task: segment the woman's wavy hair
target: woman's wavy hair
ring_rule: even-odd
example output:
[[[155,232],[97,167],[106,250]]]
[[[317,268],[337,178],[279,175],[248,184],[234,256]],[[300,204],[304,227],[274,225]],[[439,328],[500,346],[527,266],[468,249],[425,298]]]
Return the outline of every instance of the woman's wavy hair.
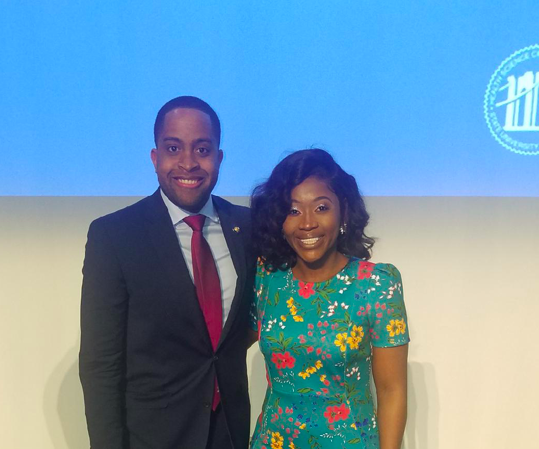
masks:
[[[335,193],[339,200],[345,233],[338,236],[337,250],[343,254],[369,260],[374,240],[364,234],[369,218],[364,202],[354,177],[345,172],[335,161],[329,153],[321,149],[305,149],[293,153],[284,158],[273,170],[267,181],[255,187],[251,199],[251,209],[253,224],[253,242],[255,249],[269,271],[284,270],[295,265],[297,258],[296,254],[283,237],[282,230],[284,222],[291,208],[291,193],[294,188],[308,178],[313,176],[327,183],[328,187]]]

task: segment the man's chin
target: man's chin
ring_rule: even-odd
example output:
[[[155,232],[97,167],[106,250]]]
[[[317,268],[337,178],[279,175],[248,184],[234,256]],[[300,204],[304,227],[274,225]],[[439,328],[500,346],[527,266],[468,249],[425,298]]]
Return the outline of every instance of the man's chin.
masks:
[[[199,212],[201,208],[206,204],[209,195],[199,195],[195,197],[194,196],[176,195],[167,195],[167,196],[174,204],[182,209],[186,210],[193,213]]]

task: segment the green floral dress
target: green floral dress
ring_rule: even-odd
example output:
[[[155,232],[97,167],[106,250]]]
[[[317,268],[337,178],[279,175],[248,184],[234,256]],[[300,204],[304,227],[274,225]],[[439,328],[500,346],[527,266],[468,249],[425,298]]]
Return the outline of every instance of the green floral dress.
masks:
[[[375,264],[351,257],[344,269],[325,283],[303,283],[294,278],[291,270],[269,273],[259,263],[256,286],[256,301],[252,310],[253,328],[258,330],[260,348],[265,358],[268,381],[268,386],[262,411],[251,441],[251,449],[294,449],[379,448],[377,421],[370,388],[371,346],[388,347],[407,344],[409,340],[400,274],[394,266],[387,264]]]

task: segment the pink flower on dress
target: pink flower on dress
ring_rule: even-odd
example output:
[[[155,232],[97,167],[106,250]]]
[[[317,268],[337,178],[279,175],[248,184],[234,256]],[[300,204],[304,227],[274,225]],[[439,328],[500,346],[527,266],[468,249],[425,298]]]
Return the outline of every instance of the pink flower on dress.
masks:
[[[315,283],[307,283],[299,282],[299,289],[298,294],[304,298],[308,298],[315,293],[313,288],[314,284]]]
[[[362,279],[369,278],[371,277],[374,264],[370,262],[362,261],[364,262],[360,262],[358,269],[358,279]]]
[[[281,353],[273,353],[272,356],[272,361],[276,366],[277,369],[289,368],[293,368],[295,364],[296,359],[292,356],[290,354],[288,351],[283,354]]]
[[[344,403],[339,406],[328,406],[325,411],[323,416],[327,418],[329,424],[341,420],[346,420],[351,410]]]

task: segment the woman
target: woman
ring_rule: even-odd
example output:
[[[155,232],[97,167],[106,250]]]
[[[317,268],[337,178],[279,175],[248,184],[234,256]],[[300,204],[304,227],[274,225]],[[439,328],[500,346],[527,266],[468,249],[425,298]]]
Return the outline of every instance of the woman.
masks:
[[[406,369],[408,334],[400,274],[393,265],[368,263],[373,240],[363,233],[369,217],[354,178],[343,171],[327,152],[317,149],[294,152],[278,164],[267,181],[255,189],[251,203],[255,245],[261,257],[257,273],[256,302],[253,308],[253,329],[257,329],[260,347],[266,361],[268,387],[262,411],[252,438],[251,449],[289,449],[363,448],[400,449],[406,418]],[[369,382],[371,368],[376,387],[377,409],[375,413]]]

